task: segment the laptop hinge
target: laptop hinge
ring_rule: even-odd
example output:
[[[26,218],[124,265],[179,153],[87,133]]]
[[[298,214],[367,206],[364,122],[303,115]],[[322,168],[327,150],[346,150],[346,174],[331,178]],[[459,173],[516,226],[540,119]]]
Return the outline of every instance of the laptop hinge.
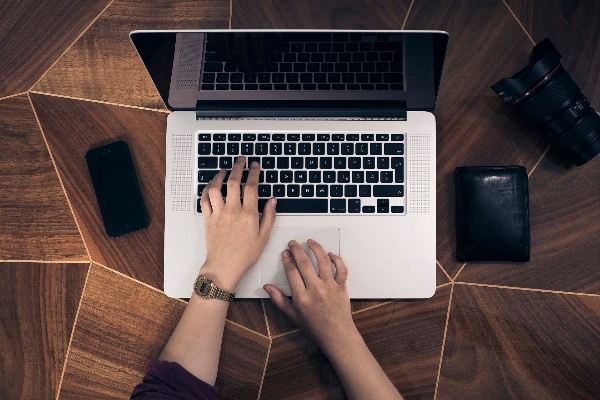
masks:
[[[379,119],[406,120],[407,113],[405,101],[387,100],[383,101],[379,100],[198,100],[196,104],[196,118],[324,118]]]

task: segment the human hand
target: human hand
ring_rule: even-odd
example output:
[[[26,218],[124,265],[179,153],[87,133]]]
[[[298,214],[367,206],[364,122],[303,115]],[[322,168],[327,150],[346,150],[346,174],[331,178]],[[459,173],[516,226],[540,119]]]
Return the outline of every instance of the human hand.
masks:
[[[227,201],[223,199],[221,192],[222,185],[227,171],[222,169],[207,185],[204,189],[201,196],[201,207],[204,218],[207,256],[206,260],[199,273],[212,280],[219,287],[225,290],[233,292],[248,269],[257,261],[267,242],[276,216],[276,199],[272,198],[264,205],[262,219],[259,219],[258,202],[259,164],[255,161],[250,166],[247,180],[244,190],[243,205],[240,199],[240,189],[242,173],[246,157],[239,156],[233,167],[227,183]]]
[[[319,276],[315,271],[309,258],[300,245],[294,239],[288,243],[290,250],[286,250],[282,253],[283,263],[292,293],[292,301],[274,286],[269,284],[263,287],[270,296],[273,303],[321,347],[326,354],[344,338],[351,334],[357,333],[351,314],[351,307],[346,285],[348,270],[342,258],[330,252],[327,255],[321,245],[310,238],[307,243],[317,259],[319,267]],[[334,276],[331,266],[332,261],[337,270]]]

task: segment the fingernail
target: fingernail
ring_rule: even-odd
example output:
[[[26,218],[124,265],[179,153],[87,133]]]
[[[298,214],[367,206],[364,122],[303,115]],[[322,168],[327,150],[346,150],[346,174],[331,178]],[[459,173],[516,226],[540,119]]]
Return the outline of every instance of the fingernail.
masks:
[[[269,295],[273,294],[271,292],[272,289],[270,287],[264,286],[263,286],[263,288]]]
[[[239,156],[236,161],[236,162],[240,162],[245,161],[245,157],[243,156]]]
[[[307,242],[308,243],[312,244],[315,243],[316,243],[316,241],[312,239],[308,239]]]
[[[287,244],[292,245],[298,245],[298,242],[296,240],[292,240]]]
[[[290,251],[286,249],[286,251],[285,249],[282,253],[282,257],[285,258],[289,258],[290,256]]]
[[[256,168],[260,166],[258,162],[254,161],[251,163],[251,167]]]
[[[269,202],[269,205],[275,208],[277,203],[277,199],[275,198],[271,198]]]

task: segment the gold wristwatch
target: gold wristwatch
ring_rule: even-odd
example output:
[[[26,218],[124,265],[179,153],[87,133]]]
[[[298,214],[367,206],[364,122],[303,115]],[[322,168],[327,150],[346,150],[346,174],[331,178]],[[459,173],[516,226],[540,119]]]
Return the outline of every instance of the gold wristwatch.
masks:
[[[235,298],[235,293],[231,293],[219,288],[213,284],[211,280],[203,276],[198,276],[195,282],[194,287],[194,292],[199,296],[203,298],[213,298],[227,301],[232,302]]]

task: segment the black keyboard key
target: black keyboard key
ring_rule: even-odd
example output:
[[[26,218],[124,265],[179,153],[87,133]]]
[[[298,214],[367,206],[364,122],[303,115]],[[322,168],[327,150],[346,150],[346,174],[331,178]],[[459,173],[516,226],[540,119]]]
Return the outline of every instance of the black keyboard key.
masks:
[[[336,73],[343,73],[347,72],[348,65],[344,62],[342,63],[336,63],[334,67]],[[338,74],[337,74],[338,76],[340,75]],[[331,79],[330,82],[332,82]],[[338,81],[339,83],[339,80]]]
[[[231,84],[230,87],[231,90],[241,90],[243,89],[243,85],[241,84]]]
[[[389,163],[389,157],[377,157],[377,169],[381,169],[380,170],[384,169],[388,169],[390,168]]]
[[[380,171],[380,182],[383,183],[392,183],[393,181],[393,171]]]
[[[296,143],[285,143],[284,146],[284,154],[289,155],[295,155],[297,154],[296,149]]]
[[[286,169],[290,168],[289,165],[289,157],[277,157],[277,168],[280,169]]]
[[[328,197],[328,185],[316,185],[316,196],[319,197]]]
[[[302,88],[301,84],[289,84],[289,90],[301,90]]]
[[[373,157],[364,157],[362,161],[363,161],[363,168],[366,169],[374,169],[375,167],[375,158]]]
[[[332,183],[336,182],[336,175],[334,171],[323,171],[323,182],[326,183]]]
[[[320,70],[320,66],[318,63],[312,62],[314,63],[308,63],[307,66],[307,71],[310,72],[319,72]]]
[[[199,134],[198,139],[200,141],[211,141],[211,134]]]
[[[359,196],[362,197],[371,197],[371,185],[359,185]]]
[[[299,171],[294,171],[294,182],[299,183],[306,183],[308,178],[307,175],[307,171],[301,170],[297,170]]]
[[[330,188],[330,196],[333,197],[342,197],[343,195],[343,185],[331,185]]]
[[[268,153],[268,143],[255,143],[255,154],[258,155],[267,155]]]
[[[239,153],[239,143],[227,143],[227,154],[232,155],[238,155]]]
[[[241,139],[241,134],[228,134],[227,137],[229,141],[240,141]]]
[[[350,171],[338,171],[337,176],[337,182],[340,183],[350,183]]]
[[[331,83],[339,83],[341,79],[341,75],[338,73],[329,73],[328,76],[328,82]]]
[[[375,139],[374,134],[362,134],[361,136],[361,140],[364,141],[374,141]]]
[[[317,83],[326,83],[327,79],[327,74],[325,73],[315,73],[313,77],[314,82]]]
[[[352,174],[352,182],[355,183],[364,183],[364,171],[353,171]]]
[[[198,154],[201,155],[207,155],[211,154],[211,144],[209,143],[199,143],[198,146]]]
[[[339,143],[327,143],[327,154],[330,155],[339,155]]]
[[[259,84],[259,89],[262,90],[272,90],[273,86],[272,84]]]
[[[262,160],[262,168],[265,169],[274,169],[275,167],[275,157],[263,157]]]
[[[377,213],[389,213],[389,199],[377,199]]]
[[[247,161],[247,165],[251,165],[253,162],[257,162],[260,166],[260,157],[248,157]],[[237,157],[236,158],[237,160]]]
[[[330,157],[321,157],[320,160],[320,169],[331,169],[332,167],[332,158]]]
[[[292,171],[287,170],[284,170],[280,171],[280,177],[279,181],[282,183],[291,183],[293,180],[293,175]]]
[[[215,74],[213,73],[204,73],[202,76],[202,83],[214,83],[215,79]]]
[[[363,206],[362,208],[362,212],[365,213],[375,213],[375,206]]]
[[[370,143],[370,154],[373,155],[381,155],[382,153],[382,144],[380,143]]]
[[[272,74],[272,82],[275,83],[283,83],[285,79],[285,75],[282,73],[276,73]]]
[[[356,197],[357,195],[357,185],[345,185],[344,188],[344,196],[347,197]]]
[[[261,197],[271,197],[271,185],[258,185],[258,196]]]
[[[287,134],[287,140],[290,141],[299,141],[300,139],[300,134]]]
[[[298,154],[301,155],[310,155],[311,153],[311,143],[299,143],[298,146]]]
[[[404,213],[404,207],[402,206],[392,206],[391,208],[391,212],[394,213]]]
[[[356,143],[355,151],[357,155],[367,155],[368,153],[368,143]]]
[[[321,183],[321,171],[309,171],[309,182],[312,183]]]
[[[380,61],[384,61],[388,62],[393,60],[392,52],[381,52],[379,56],[380,60]]]
[[[300,76],[300,82],[303,83],[312,83],[312,74],[310,73],[301,73]]]
[[[306,63],[295,63],[293,67],[293,71],[297,73],[302,73],[306,72]]]
[[[301,196],[304,197],[314,197],[314,185],[302,185],[301,190]]]
[[[299,76],[298,73],[287,73],[286,76],[286,83],[297,83],[298,81]]]
[[[373,185],[373,197],[404,197],[404,185]]]
[[[243,79],[243,74],[241,73],[232,73],[230,76],[230,82],[233,83],[242,83]]]
[[[330,212],[333,213],[345,213],[346,211],[346,200],[344,199],[331,199],[330,202]]]
[[[361,167],[361,158],[359,157],[348,157],[348,168],[351,169],[360,169]]]
[[[351,213],[360,213],[361,209],[361,203],[360,199],[348,199],[348,212]]]
[[[303,90],[316,90],[317,88],[316,84],[315,84],[309,83],[311,84],[303,84],[302,86]]]
[[[354,144],[352,143],[342,143],[341,148],[341,154],[344,155],[353,155],[354,153]]]
[[[258,85],[256,84],[245,84],[245,89],[248,90],[258,90]]]
[[[283,55],[283,61],[285,62],[292,63],[296,62],[296,54],[292,53],[287,53]]]
[[[213,179],[213,177],[220,171],[218,170],[202,170],[198,171],[198,182],[200,183],[204,183],[208,182]]]
[[[331,43],[319,43],[319,52],[323,53],[332,51],[331,50]]]
[[[361,84],[361,90],[374,90],[375,88],[376,87],[372,84]]]
[[[403,83],[403,78],[401,73],[386,73],[384,74],[383,75],[383,82],[386,83]]]
[[[272,140],[275,141],[285,141],[286,136],[284,135],[286,134],[273,134],[272,136]]]
[[[285,197],[285,185],[273,185],[273,196],[278,197]],[[278,202],[280,201],[278,198]]]
[[[354,83],[354,74],[352,73],[342,73],[342,82],[345,83]]]
[[[302,169],[304,166],[303,161],[304,163],[304,158],[300,157],[291,157],[291,167],[294,169]]]
[[[220,157],[219,160],[219,168],[231,169],[233,166],[233,164],[232,157]]]
[[[222,72],[223,70],[223,63],[221,62],[205,62],[204,65],[204,72]]]
[[[317,169],[318,167],[318,158],[316,157],[309,157],[305,158],[305,168],[308,169]]]
[[[256,139],[256,134],[243,134],[243,140],[246,141],[255,141]]]
[[[334,157],[334,168],[337,169],[346,169],[346,158],[344,157]]]
[[[266,182],[269,183],[277,183],[278,181],[278,171],[270,170],[268,171],[266,171]]]
[[[346,136],[346,140],[349,141],[358,141],[359,139],[359,135],[357,134],[347,134]]]
[[[214,90],[214,84],[202,84],[201,86],[201,90]]]
[[[227,73],[218,73],[216,77],[216,82],[219,83],[228,83],[229,81],[229,74]],[[218,88],[218,85],[217,86]]]
[[[253,143],[242,143],[241,146],[241,154],[244,155],[253,155],[253,151],[254,147]]]
[[[333,134],[332,139],[334,141],[344,141],[344,134]]]
[[[389,88],[388,84],[376,84],[376,90],[388,90]]]
[[[270,155],[281,155],[282,153],[282,147],[283,147],[281,143],[270,143],[270,147],[269,152]]]
[[[379,171],[366,171],[366,179],[367,183],[378,183],[379,179]]]
[[[277,213],[328,213],[328,199],[309,199],[311,198],[296,199],[278,198],[276,208]],[[259,202],[259,208],[261,211],[268,199],[261,199]]]
[[[345,90],[345,84],[332,84],[332,89],[335,90]]]
[[[300,191],[300,185],[294,185],[296,184],[292,185],[288,185],[287,188],[287,196],[290,197],[299,197]]]
[[[330,134],[317,134],[317,140],[320,141],[329,141],[330,139]]]
[[[323,143],[313,143],[312,153],[315,155],[324,155],[325,153],[325,144]]]
[[[226,134],[214,134],[213,139],[216,141],[225,141],[226,139]]]
[[[225,143],[213,143],[212,154],[217,155],[224,155],[225,153]]]
[[[198,168],[201,169],[212,169],[217,168],[218,161],[217,157],[198,157]]]
[[[277,90],[287,90],[287,84],[280,83],[282,84],[274,84],[274,89]]]
[[[387,155],[403,155],[404,153],[404,144],[402,143],[385,143],[384,148],[384,154]]]
[[[391,140],[394,141],[404,141],[404,135],[402,134],[392,134]]]

